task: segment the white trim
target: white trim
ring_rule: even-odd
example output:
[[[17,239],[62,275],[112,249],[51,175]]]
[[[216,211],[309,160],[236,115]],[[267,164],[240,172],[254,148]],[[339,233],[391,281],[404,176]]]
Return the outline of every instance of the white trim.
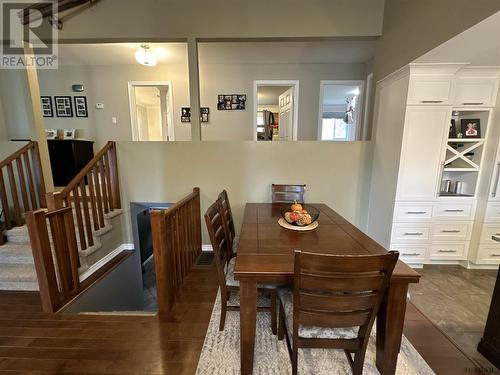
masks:
[[[360,129],[362,125],[363,121],[365,97],[365,80],[321,80],[320,83],[319,104],[318,117],[318,123],[317,140],[322,141],[322,123],[323,101],[323,86],[330,84],[353,85],[358,85],[360,93],[358,96],[358,100],[357,107],[359,108],[359,112],[356,121],[356,126],[354,130],[354,139],[348,140],[349,141],[355,141],[359,139],[360,134]],[[340,140],[332,140],[332,142],[338,141]]]
[[[136,104],[134,87],[161,86],[168,86],[168,96],[167,101],[170,106],[168,116],[169,125],[168,130],[169,131],[167,135],[170,141],[175,141],[175,128],[173,110],[174,103],[173,102],[173,83],[170,81],[128,81],[128,90],[129,104],[130,120],[132,135],[132,140],[137,142],[139,137],[137,133],[137,118],[136,109],[134,104]]]
[[[258,103],[257,92],[258,86],[290,86],[294,88],[294,109],[293,116],[292,139],[293,141],[297,141],[298,137],[298,119],[299,97],[299,80],[254,80],[253,83],[253,140],[257,142],[257,121]]]
[[[208,244],[202,244],[202,252],[212,252],[213,250],[213,249],[212,245]]]
[[[87,270],[80,275],[80,283],[89,277],[108,262],[125,250],[134,250],[134,243],[124,243],[112,251],[95,263],[90,266]]]
[[[366,78],[365,93],[363,98],[364,102],[362,127],[360,129],[360,136],[359,140],[367,140],[368,138],[369,118],[370,108],[369,108],[372,95],[374,93],[373,86],[373,79],[374,75],[372,71],[372,73],[368,74]]]

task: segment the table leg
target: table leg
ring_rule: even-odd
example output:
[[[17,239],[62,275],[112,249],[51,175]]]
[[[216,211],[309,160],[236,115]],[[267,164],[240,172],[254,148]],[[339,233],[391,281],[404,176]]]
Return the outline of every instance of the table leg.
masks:
[[[254,282],[240,280],[240,341],[241,363],[241,375],[251,375],[253,371],[254,352],[256,324],[257,300],[257,284]]]
[[[387,295],[379,310],[377,318],[376,345],[376,366],[382,375],[391,375],[395,374],[397,361],[401,343],[406,306],[408,284],[404,283],[398,283],[390,285]]]

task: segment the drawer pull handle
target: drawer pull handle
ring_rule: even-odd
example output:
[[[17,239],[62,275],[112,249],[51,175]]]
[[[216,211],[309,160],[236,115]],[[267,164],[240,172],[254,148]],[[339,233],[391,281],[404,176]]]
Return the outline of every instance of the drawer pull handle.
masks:
[[[443,250],[441,249],[437,251],[440,253],[455,253],[458,251],[454,250]]]
[[[485,103],[483,102],[465,102],[461,104],[465,105],[482,105]]]
[[[420,102],[425,103],[443,103],[443,100],[423,100]]]
[[[489,255],[492,257],[500,257],[500,254],[496,254],[494,253]]]
[[[464,210],[462,209],[446,209],[443,211],[448,212],[464,212]]]
[[[406,214],[418,214],[418,215],[422,214],[426,214],[428,212],[424,211],[407,211]]]
[[[401,255],[406,256],[418,256],[422,254],[418,253],[404,253]]]
[[[421,232],[405,232],[404,235],[409,236],[420,236],[424,234]]]
[[[443,230],[440,232],[445,233],[459,233],[462,231],[458,230]]]

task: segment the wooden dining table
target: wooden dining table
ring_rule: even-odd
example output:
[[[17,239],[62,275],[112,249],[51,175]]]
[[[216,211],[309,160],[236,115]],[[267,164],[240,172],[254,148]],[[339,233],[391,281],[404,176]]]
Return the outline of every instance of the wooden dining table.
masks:
[[[240,283],[240,329],[241,375],[252,374],[253,370],[257,305],[257,283],[293,284],[294,270],[294,251],[299,250],[316,253],[342,255],[366,255],[387,253],[386,249],[361,231],[325,204],[307,204],[321,211],[318,220],[319,226],[314,230],[306,232],[298,232],[282,228],[277,222],[281,215],[281,209],[289,205],[271,203],[247,203],[245,208],[235,267],[235,277]],[[418,283],[420,275],[400,260],[393,271],[389,289],[377,315],[376,338],[376,365],[381,374],[394,374],[401,343],[406,306],[408,283]]]

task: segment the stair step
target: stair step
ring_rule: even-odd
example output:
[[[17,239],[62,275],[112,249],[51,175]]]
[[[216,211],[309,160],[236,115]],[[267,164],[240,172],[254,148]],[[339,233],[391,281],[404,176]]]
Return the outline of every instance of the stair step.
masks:
[[[0,264],[8,263],[9,264],[13,264],[17,263],[24,264],[29,264],[33,265],[34,263],[31,247],[29,244],[7,243],[0,247]]]
[[[13,264],[5,263],[1,265],[0,280],[0,290],[38,290],[38,285],[36,273],[35,269],[33,264]]]

